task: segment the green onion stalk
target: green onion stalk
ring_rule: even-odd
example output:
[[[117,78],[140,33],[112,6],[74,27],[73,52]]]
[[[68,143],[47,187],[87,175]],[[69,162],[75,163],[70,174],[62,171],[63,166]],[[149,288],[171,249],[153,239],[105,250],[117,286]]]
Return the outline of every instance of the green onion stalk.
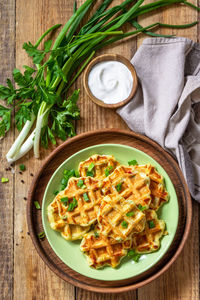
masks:
[[[39,159],[40,147],[41,143],[48,146],[48,138],[55,145],[55,136],[64,140],[67,136],[64,129],[68,130],[68,137],[75,134],[71,121],[76,119],[80,116],[76,106],[79,91],[75,91],[69,100],[62,100],[65,94],[78,77],[95,54],[96,50],[100,49],[108,45],[128,37],[137,35],[142,32],[147,35],[155,37],[158,36],[171,37],[174,35],[162,35],[151,31],[155,28],[160,27],[173,28],[178,29],[191,27],[197,24],[197,20],[189,24],[179,25],[164,24],[158,22],[144,27],[139,24],[137,20],[138,17],[152,11],[178,3],[183,4],[199,11],[199,8],[187,1],[183,0],[160,0],[148,4],[144,4],[144,0],[132,1],[134,0],[125,0],[119,5],[109,8],[113,0],[104,0],[97,9],[91,18],[80,29],[80,24],[88,11],[96,1],[94,0],[87,0],[77,9],[76,1],[74,1],[74,14],[63,27],[53,45],[51,40],[47,40],[44,44],[44,50],[39,50],[38,47],[47,35],[54,30],[58,29],[61,25],[59,24],[52,27],[43,34],[33,46],[31,43],[25,43],[23,47],[26,51],[33,59],[36,69],[32,69],[26,66],[26,70],[23,75],[16,68],[13,73],[15,82],[21,87],[18,89],[14,89],[10,80],[7,81],[8,87],[0,86],[0,97],[18,111],[17,116],[17,121],[18,127],[22,130],[6,156],[9,162],[13,162],[20,158],[33,148],[35,157]],[[10,109],[3,107],[7,114],[7,120],[4,116],[0,124],[0,135],[4,135],[9,128]],[[134,29],[129,32],[122,32],[122,26],[128,22]],[[49,54],[45,62],[44,57]],[[0,116],[2,117],[1,109],[0,105]],[[32,77],[35,72],[36,76]]]

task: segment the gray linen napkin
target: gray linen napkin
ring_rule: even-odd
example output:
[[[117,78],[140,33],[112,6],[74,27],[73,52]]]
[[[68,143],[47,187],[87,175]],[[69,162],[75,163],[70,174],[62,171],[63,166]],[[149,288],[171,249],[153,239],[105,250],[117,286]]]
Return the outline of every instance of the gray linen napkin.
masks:
[[[137,92],[133,99],[125,106],[117,110],[118,114],[122,117],[130,128],[135,131],[146,135],[161,145],[166,150],[175,156],[184,175],[193,198],[200,203],[200,45],[188,39],[178,37],[176,38],[151,38],[145,39],[143,43],[136,53],[131,61],[135,68],[140,82]]]

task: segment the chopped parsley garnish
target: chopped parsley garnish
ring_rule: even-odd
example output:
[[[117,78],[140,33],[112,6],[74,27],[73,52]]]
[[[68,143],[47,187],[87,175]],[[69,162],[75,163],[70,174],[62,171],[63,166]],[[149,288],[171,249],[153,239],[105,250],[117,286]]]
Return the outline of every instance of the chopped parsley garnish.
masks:
[[[87,193],[84,193],[83,196],[84,199],[87,203],[89,200],[89,198]]]
[[[63,197],[62,199],[61,197],[61,202],[65,205],[69,204],[68,203],[68,199],[69,201],[68,197]]]
[[[60,191],[57,190],[53,191],[53,194],[56,196],[59,192]]]
[[[133,213],[135,212],[131,211],[127,213],[126,216],[131,217],[135,214]]]
[[[94,234],[95,238],[98,238],[99,237],[99,233],[95,231]]]
[[[67,210],[69,211],[73,211],[75,208],[75,206],[76,208],[78,204],[76,199],[77,198],[73,197],[73,200],[69,205]]]
[[[132,257],[132,261],[133,260],[136,262],[138,262],[140,258],[141,255],[136,253],[134,250],[129,250],[128,255],[131,259]]]
[[[77,184],[77,186],[81,188],[84,184],[84,181],[81,179],[80,179]]]
[[[124,220],[121,224],[121,225],[123,228],[127,228],[128,227],[128,223]]]
[[[38,201],[34,201],[34,206],[35,204],[36,209],[39,209],[37,210],[41,209],[40,205]]]
[[[92,171],[87,171],[86,174],[86,176],[94,177],[94,172]]]
[[[146,208],[146,206],[143,206],[140,204],[137,206],[139,210],[144,211]]]
[[[120,192],[122,188],[122,183],[124,182],[121,182],[115,186],[116,190],[119,192]]]
[[[105,169],[105,173],[106,177],[109,176],[110,172],[113,170],[113,166],[110,166]]]
[[[38,238],[42,239],[46,237],[44,236],[46,236],[44,231],[38,234]]]
[[[62,220],[63,218],[63,220],[67,219],[67,217],[65,214],[64,216],[60,216]]]
[[[148,222],[149,227],[150,229],[155,227],[154,221],[152,220]]]
[[[26,166],[24,164],[20,164],[19,168],[20,168],[21,171],[25,171],[26,170]]]
[[[93,169],[95,165],[93,164],[95,163],[90,163],[89,168],[88,166],[88,170],[90,173]]]
[[[133,165],[137,165],[139,163],[135,160],[132,160],[128,162],[129,166]]]
[[[9,179],[7,178],[2,177],[1,180],[2,184],[3,183],[9,182]]]

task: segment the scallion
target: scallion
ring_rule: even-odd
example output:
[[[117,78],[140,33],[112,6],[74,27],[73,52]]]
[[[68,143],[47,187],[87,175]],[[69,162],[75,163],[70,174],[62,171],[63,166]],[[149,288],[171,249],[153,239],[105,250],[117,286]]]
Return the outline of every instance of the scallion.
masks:
[[[9,182],[9,179],[4,177],[2,177],[1,180],[2,183],[6,183]]]
[[[155,228],[155,224],[153,220],[149,220],[151,221],[148,221],[148,224],[150,229]]]
[[[91,172],[94,168],[95,167],[94,163],[90,163],[89,168],[88,166],[88,171]]]
[[[44,231],[40,233],[39,232],[38,237],[40,239],[44,239],[45,237],[46,236]]]
[[[140,203],[137,207],[138,207],[138,209],[142,211],[146,210],[146,206],[142,206]]]
[[[129,166],[132,165],[137,165],[138,164],[136,160],[132,160],[128,162]]]
[[[94,172],[92,171],[88,171],[87,169],[86,176],[93,177],[94,177]]]
[[[127,217],[131,217],[134,216],[134,211],[131,211],[127,213],[126,214]]]
[[[121,224],[121,225],[123,228],[127,228],[128,227],[128,223],[124,220]]]
[[[70,202],[67,210],[71,212],[72,211],[76,208],[78,204],[76,199],[74,196],[72,202]]]
[[[109,176],[109,175],[113,169],[113,166],[110,166],[105,169],[105,173],[106,177]]]
[[[115,186],[116,190],[119,192],[120,192],[122,188],[122,183],[124,182],[121,182]]]
[[[83,196],[84,199],[87,203],[89,200],[89,198],[87,193],[84,193]]]
[[[138,262],[141,256],[141,255],[135,252],[135,250],[129,250],[128,252],[128,256],[133,260],[136,262]]]
[[[94,234],[95,238],[98,238],[99,237],[99,233],[95,231]]]
[[[24,164],[20,164],[19,168],[20,168],[21,171],[25,171],[26,170],[26,166]]]
[[[34,201],[34,206],[35,204],[36,209],[40,210],[41,209],[40,205],[38,201]]]
[[[63,197],[62,199],[61,197],[61,202],[66,206],[67,205],[69,200],[68,197]]]

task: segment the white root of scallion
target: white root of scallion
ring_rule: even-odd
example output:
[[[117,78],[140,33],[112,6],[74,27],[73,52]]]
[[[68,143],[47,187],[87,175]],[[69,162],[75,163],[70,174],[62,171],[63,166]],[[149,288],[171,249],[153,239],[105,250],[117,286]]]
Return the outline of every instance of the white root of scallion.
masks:
[[[39,158],[40,154],[39,152],[40,138],[42,126],[42,118],[41,116],[37,118],[36,129],[36,133],[35,135],[33,147],[34,147],[34,154],[35,158]]]
[[[42,102],[39,109],[37,118],[35,131],[34,144],[33,146],[34,150],[34,154],[35,158],[39,158],[40,154],[39,147],[40,149],[40,143],[41,131],[44,126],[48,123],[48,114],[50,109],[52,105],[48,106],[45,102]]]
[[[6,155],[7,161],[10,162],[17,154],[20,149],[21,146],[24,141],[29,133],[36,118],[34,114],[32,114],[31,119],[31,121],[27,120],[23,128],[15,141]]]
[[[15,155],[11,157],[7,157],[8,162],[11,163],[15,162],[16,161],[25,155],[25,154],[29,152],[33,146],[34,143],[35,129],[20,148],[16,154]]]

